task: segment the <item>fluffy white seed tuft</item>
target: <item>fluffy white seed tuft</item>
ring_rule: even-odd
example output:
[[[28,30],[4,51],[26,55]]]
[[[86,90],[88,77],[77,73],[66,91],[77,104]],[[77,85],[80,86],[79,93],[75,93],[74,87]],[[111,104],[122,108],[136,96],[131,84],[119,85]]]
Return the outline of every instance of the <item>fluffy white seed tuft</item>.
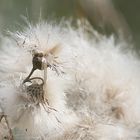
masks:
[[[121,42],[116,43],[114,37],[105,37],[92,30],[90,26],[88,25],[83,28],[79,21],[79,27],[74,28],[67,22],[57,25],[50,23],[44,23],[42,22],[35,26],[30,25],[29,28],[25,28],[23,32],[12,33],[10,37],[3,37],[2,47],[0,53],[0,75],[1,79],[0,84],[0,105],[5,115],[6,115],[15,137],[19,138],[21,135],[25,138],[56,140],[76,140],[80,139],[91,140],[120,140],[124,139],[131,140],[136,140],[140,138],[139,132],[140,130],[140,108],[140,85],[139,87],[140,80],[140,61],[132,51],[127,43]],[[32,59],[35,52],[40,52],[48,54],[48,52],[54,56],[49,58],[49,63],[54,64],[54,58],[57,60],[60,72],[59,74],[54,69],[47,68],[47,78],[46,85],[44,89],[46,97],[49,103],[46,110],[41,104],[39,107],[35,104],[25,99],[29,95],[23,89],[22,82],[29,74],[32,68]],[[33,78],[35,76],[44,78],[44,70],[36,70],[33,74]]]

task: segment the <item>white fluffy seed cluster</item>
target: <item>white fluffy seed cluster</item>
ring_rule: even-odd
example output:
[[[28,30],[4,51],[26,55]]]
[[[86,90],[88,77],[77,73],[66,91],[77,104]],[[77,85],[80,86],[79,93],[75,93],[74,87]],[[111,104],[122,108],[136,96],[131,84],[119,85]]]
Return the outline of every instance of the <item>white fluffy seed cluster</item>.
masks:
[[[71,26],[68,21],[58,24],[43,22],[36,25],[30,25],[21,32],[11,33],[11,37],[6,37],[2,36],[2,40],[0,52],[0,111],[5,114],[13,133],[14,138],[18,139],[49,140],[113,140],[136,140],[140,139],[140,85],[140,60],[130,48],[128,44],[121,41],[116,43],[114,36],[108,37],[99,34],[88,25],[79,24],[77,28]],[[62,67],[63,73],[58,74],[51,69],[47,68],[47,77],[46,86],[44,86],[45,98],[47,98],[49,105],[47,110],[41,105],[38,107],[33,103],[26,100],[22,97],[26,98],[27,94],[22,88],[23,81],[31,71],[32,67],[32,56],[35,51],[46,53],[50,50],[54,52],[53,47],[58,46],[61,48],[59,52],[55,52],[54,56]],[[43,78],[44,74],[44,70],[36,70],[33,75],[34,76]],[[6,126],[0,125],[0,137],[5,137]]]

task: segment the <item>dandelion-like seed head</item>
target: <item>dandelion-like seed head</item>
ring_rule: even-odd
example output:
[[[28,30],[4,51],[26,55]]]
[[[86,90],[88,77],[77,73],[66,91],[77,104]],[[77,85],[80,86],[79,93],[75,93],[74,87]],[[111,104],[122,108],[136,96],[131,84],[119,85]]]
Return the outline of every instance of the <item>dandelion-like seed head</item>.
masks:
[[[8,53],[2,53],[1,57],[5,58],[5,60],[2,59],[1,64],[3,67],[3,72],[0,73],[4,80],[0,82],[1,88],[0,103],[2,103],[3,112],[6,117],[7,115],[7,120],[12,131],[16,128],[22,133],[19,133],[24,137],[33,138],[37,138],[56,137],[64,132],[64,127],[73,125],[74,118],[70,116],[74,116],[71,110],[66,108],[65,103],[65,91],[64,93],[65,85],[63,79],[60,74],[62,74],[62,64],[59,60],[59,52],[61,52],[61,46],[58,40],[56,43],[52,44],[43,43],[42,38],[46,37],[44,34],[41,38],[40,35],[43,33],[38,30],[37,37],[39,39],[34,39],[34,36],[29,34],[28,31],[24,34],[20,33],[12,33],[12,39],[8,37],[5,44],[3,44],[4,48]],[[8,65],[10,61],[13,64]],[[70,120],[66,120],[66,118],[70,118]],[[40,41],[40,44],[36,43]],[[9,50],[6,48],[9,47]],[[71,111],[71,115],[69,114]]]

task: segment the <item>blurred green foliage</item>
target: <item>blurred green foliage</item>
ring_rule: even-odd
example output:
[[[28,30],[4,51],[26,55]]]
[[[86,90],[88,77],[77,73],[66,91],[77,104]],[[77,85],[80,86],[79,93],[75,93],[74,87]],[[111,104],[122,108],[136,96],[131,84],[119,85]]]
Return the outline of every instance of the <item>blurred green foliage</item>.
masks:
[[[3,28],[8,28],[12,29],[14,24],[22,22],[21,17],[22,16],[23,16],[27,17],[29,21],[35,22],[39,20],[39,18],[45,19],[52,18],[53,16],[54,20],[60,19],[62,17],[73,17],[75,14],[75,10],[74,12],[75,7],[75,3],[74,0],[0,0],[0,26]]]
[[[33,22],[37,22],[40,18],[40,17],[44,20],[48,19],[49,18],[53,18],[54,20],[58,20],[62,18],[63,17],[67,18],[71,17],[75,19],[79,18],[80,13],[82,13],[81,7],[79,1],[81,0],[0,0],[0,28],[1,32],[2,32],[7,29],[14,30],[18,27],[17,24],[21,24],[23,21],[21,17],[22,16],[23,16],[27,17],[29,21]],[[116,9],[122,14],[131,30],[131,33],[138,47],[140,44],[140,15],[139,17],[140,9],[140,0],[112,0]]]

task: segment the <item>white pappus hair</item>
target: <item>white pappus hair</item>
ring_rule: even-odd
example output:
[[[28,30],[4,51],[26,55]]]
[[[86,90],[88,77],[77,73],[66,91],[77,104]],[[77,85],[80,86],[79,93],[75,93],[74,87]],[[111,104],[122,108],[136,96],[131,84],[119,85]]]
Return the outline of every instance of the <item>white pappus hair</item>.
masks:
[[[5,115],[8,121],[10,127],[13,133],[13,137],[17,139],[21,138],[28,140],[34,139],[41,140],[83,140],[136,140],[140,139],[140,108],[139,110],[140,102],[140,73],[140,59],[133,53],[128,44],[122,41],[116,43],[113,36],[109,37],[104,36],[92,30],[88,24],[84,27],[79,23],[77,28],[72,27],[67,21],[58,25],[52,23],[42,22],[36,25],[30,25],[21,32],[11,33],[10,37],[1,36],[2,40],[0,54],[0,102],[1,114]],[[36,52],[40,52],[46,54],[42,63],[47,61],[47,74],[45,86],[43,87],[44,95],[49,104],[44,107],[43,104],[38,105],[27,98],[28,94],[23,85],[25,79],[29,74],[33,66],[32,60]],[[35,71],[32,76],[40,77],[44,78],[44,73],[45,69]],[[1,125],[0,129],[5,129]]]

